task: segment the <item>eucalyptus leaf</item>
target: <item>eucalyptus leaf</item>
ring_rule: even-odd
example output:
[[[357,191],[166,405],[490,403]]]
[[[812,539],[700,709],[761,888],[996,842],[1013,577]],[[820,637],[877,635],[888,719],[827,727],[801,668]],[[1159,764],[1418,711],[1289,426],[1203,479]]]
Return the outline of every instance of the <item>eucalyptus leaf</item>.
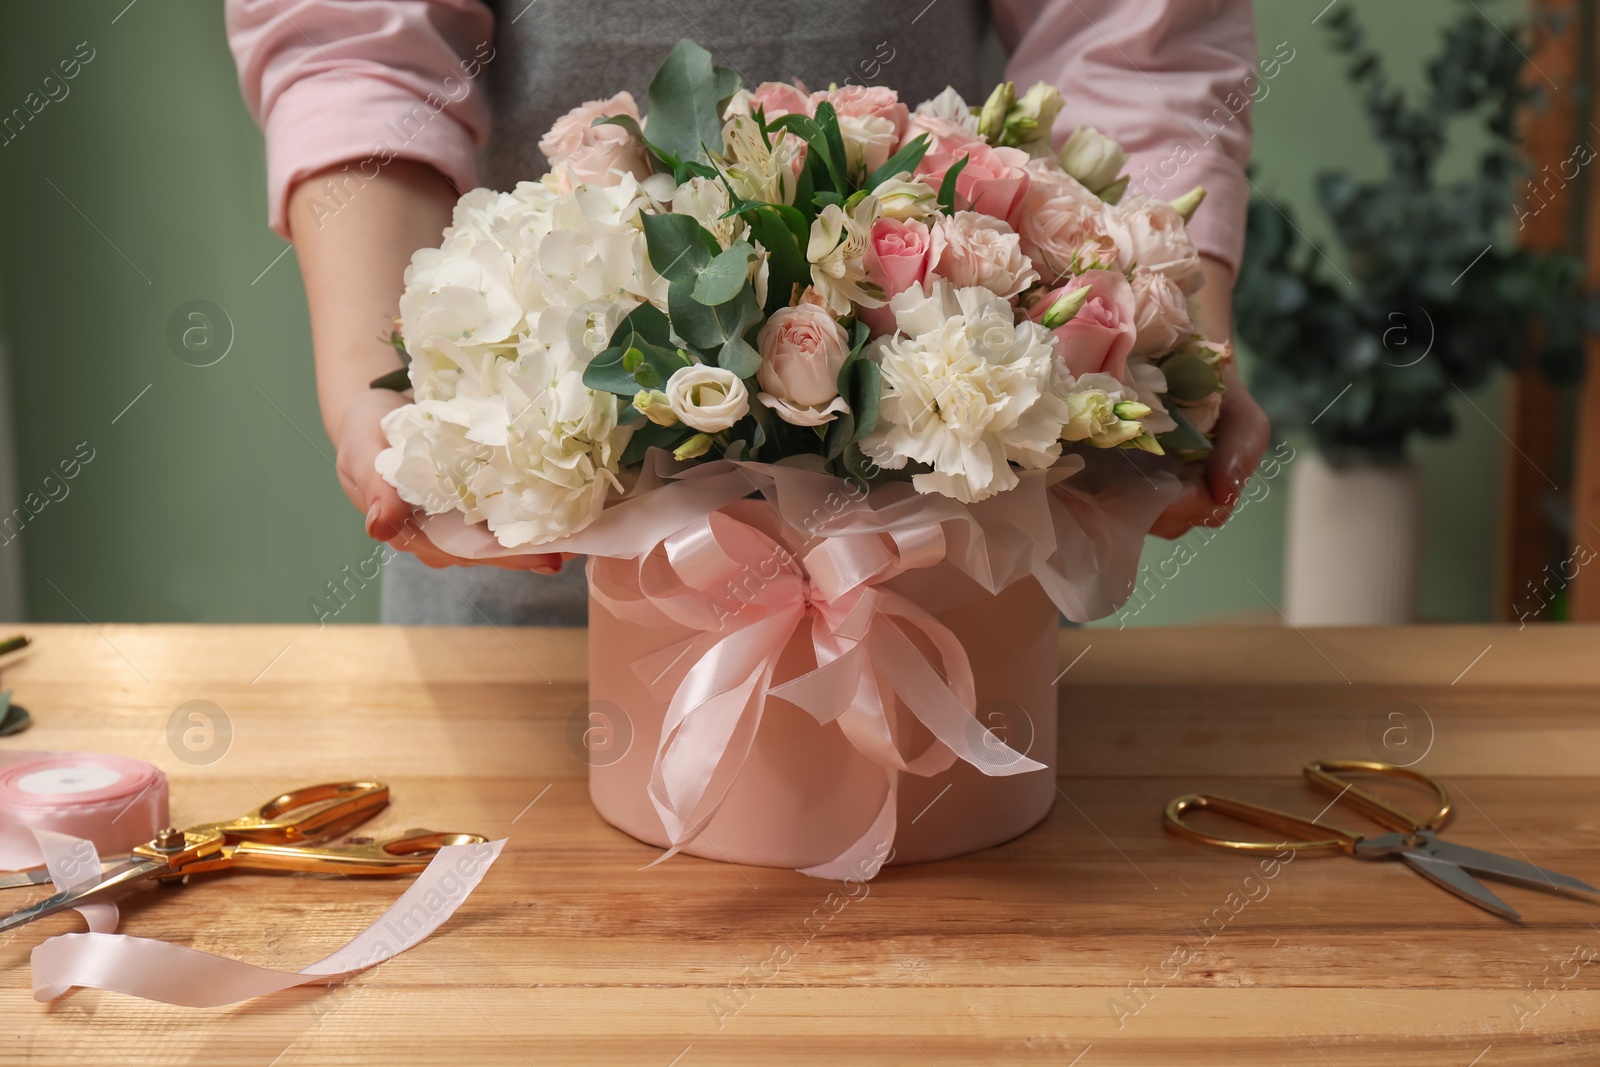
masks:
[[[735,298],[748,280],[750,261],[758,254],[748,242],[740,240],[733,243],[727,250],[717,254],[699,274],[695,282],[692,294],[696,301],[711,306],[723,304]]]
[[[1168,413],[1177,425],[1176,429],[1157,436],[1157,441],[1166,452],[1175,454],[1184,459],[1193,459],[1209,454],[1212,449],[1211,443],[1193,424],[1178,405],[1168,405]]]
[[[740,337],[752,325],[761,320],[761,310],[754,297],[753,288],[747,283],[735,299],[716,306],[707,306],[694,299],[692,283],[674,280],[669,285],[669,312],[674,328],[682,339],[703,352],[719,352],[729,339]]]
[[[650,448],[660,448],[670,451],[696,432],[690,428],[682,425],[662,426],[647,422],[634,432],[623,452],[619,462],[625,466],[641,464]]]
[[[1222,389],[1222,384],[1215,371],[1198,356],[1191,353],[1178,353],[1163,361],[1160,368],[1167,381],[1167,394],[1182,402],[1197,402]]]
[[[718,353],[718,366],[731,372],[741,378],[752,378],[760,368],[761,358],[758,351],[740,336],[729,337]]]
[[[407,367],[401,367],[389,372],[374,379],[368,384],[370,389],[383,389],[402,392],[413,387],[409,377],[409,373]]]
[[[722,150],[722,111],[739,86],[741,78],[733,71],[715,66],[710,53],[688,39],[680,39],[657,70],[648,90],[650,134],[655,144],[683,161],[709,162],[708,154]]]
[[[721,250],[714,236],[704,229],[697,220],[688,215],[641,213],[639,219],[645,233],[649,260],[656,271],[671,282],[694,282],[698,275]]]
[[[30,726],[32,721],[30,713],[24,708],[11,702],[12,690],[7,690],[0,694],[0,737],[18,733]]]

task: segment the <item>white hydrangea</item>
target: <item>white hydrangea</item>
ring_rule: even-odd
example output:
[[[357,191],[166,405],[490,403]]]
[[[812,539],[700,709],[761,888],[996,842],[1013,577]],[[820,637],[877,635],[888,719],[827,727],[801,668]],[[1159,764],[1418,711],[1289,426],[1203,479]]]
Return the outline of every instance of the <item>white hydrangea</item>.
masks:
[[[377,468],[406,501],[432,514],[458,509],[469,522],[483,521],[505,547],[532,547],[581,530],[602,510],[631,429],[619,425],[616,397],[584,387],[582,373],[625,315],[645,300],[665,305],[666,283],[650,266],[638,212],[660,200],[630,176],[612,188],[584,185],[562,194],[550,182],[522,183],[511,194],[477,189],[463,197],[439,248],[422,250],[413,257],[400,307],[416,403],[390,413],[382,425],[391,447],[379,455]]]
[[[878,340],[875,353],[885,382],[877,429],[862,442],[863,453],[883,468],[900,469],[910,460],[931,465],[934,470],[914,475],[913,484],[920,492],[938,492],[970,504],[1014,487],[1019,481],[1009,462],[1028,468],[1049,467],[1060,455],[1062,429],[1070,417],[1064,399],[1055,388],[1057,358],[1050,331],[1028,320],[1016,322],[1010,302],[981,287],[955,288],[937,279],[929,292],[914,286],[890,300],[900,334]]]

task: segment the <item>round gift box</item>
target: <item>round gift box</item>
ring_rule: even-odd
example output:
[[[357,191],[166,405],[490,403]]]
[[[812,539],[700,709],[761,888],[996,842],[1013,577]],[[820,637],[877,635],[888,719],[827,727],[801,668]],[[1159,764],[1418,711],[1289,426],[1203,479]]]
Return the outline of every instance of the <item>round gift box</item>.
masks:
[[[975,740],[998,750],[999,741],[1045,765],[1048,769],[993,777],[958,759],[948,770],[928,777],[900,773],[893,864],[947,859],[997,845],[1028,831],[1047,815],[1054,799],[1059,638],[1057,609],[1031,577],[992,595],[947,563],[894,578],[885,584],[929,611],[958,637],[970,659],[976,690]],[[741,864],[801,869],[832,861],[868,830],[882,805],[886,787],[885,770],[854,749],[835,723],[820,724],[807,711],[771,696],[743,768],[723,767],[711,781],[713,794],[731,777],[726,799],[702,832],[681,850],[692,855]],[[669,701],[653,696],[633,663],[692,635],[676,625],[644,626],[619,619],[591,597],[589,612],[589,715],[604,743],[588,748],[590,795],[603,819],[640,841],[665,849],[669,838],[646,792]],[[775,685],[803,673],[814,665],[808,623],[801,624],[781,657]],[[912,756],[935,741],[898,700],[891,712],[902,752]]]

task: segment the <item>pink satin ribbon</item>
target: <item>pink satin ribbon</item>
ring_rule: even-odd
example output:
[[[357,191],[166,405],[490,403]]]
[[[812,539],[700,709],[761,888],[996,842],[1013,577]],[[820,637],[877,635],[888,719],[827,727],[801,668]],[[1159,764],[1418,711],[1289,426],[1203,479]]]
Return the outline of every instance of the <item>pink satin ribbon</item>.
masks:
[[[168,821],[168,781],[157,768],[140,760],[105,754],[22,750],[0,753],[0,870],[23,869],[47,862],[34,833],[41,829],[88,840],[105,853],[121,853],[152,838]]]
[[[35,947],[30,955],[34,996],[39,1002],[56,999],[75,987],[97,988],[181,1006],[207,1008],[227,1005],[296,986],[328,981],[375,966],[422,942],[450,917],[478,885],[507,842],[444,846],[383,915],[334,953],[295,972],[273,970],[162,941],[113,933],[118,913],[114,904],[92,905],[79,909],[89,920],[91,932],[53,936]],[[39,844],[51,861],[49,868],[59,890],[100,875],[100,859],[91,842],[41,830]],[[216,892],[232,891],[219,885]]]
[[[822,878],[872,878],[895,834],[898,774],[936,775],[962,758],[989,775],[1044,769],[977,726],[971,668],[960,642],[929,612],[954,608],[977,593],[924,583],[913,599],[882,584],[897,577],[910,581],[946,561],[992,595],[1023,579],[1034,578],[1068,619],[1085,622],[1116,610],[1132,591],[1144,536],[1182,488],[1171,468],[1113,450],[1065,457],[1052,469],[1019,472],[1019,487],[974,505],[914,492],[906,482],[857,487],[805,465],[722,461],[682,466],[654,451],[631,490],[584,531],[538,549],[588,554],[592,596],[621,619],[648,625],[674,624],[698,633],[634,665],[655,695],[669,702],[648,789],[674,854],[710,823],[727,790],[710,791],[719,768],[743,766],[770,695],[796,703],[822,722],[835,722],[859,752],[885,769],[886,799],[866,833],[836,859],[803,871]],[[452,512],[429,517],[424,529],[434,544],[460,557],[485,558],[520,554]],[[779,656],[807,619],[817,667],[774,685]],[[898,699],[938,741],[912,758],[902,754],[891,710]],[[813,545],[798,560],[797,530]],[[912,634],[933,649],[936,665],[920,649]]]

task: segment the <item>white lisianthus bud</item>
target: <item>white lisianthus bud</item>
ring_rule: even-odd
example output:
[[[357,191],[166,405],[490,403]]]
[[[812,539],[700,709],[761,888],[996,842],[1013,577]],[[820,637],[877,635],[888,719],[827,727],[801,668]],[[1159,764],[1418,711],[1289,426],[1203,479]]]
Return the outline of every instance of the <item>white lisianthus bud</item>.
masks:
[[[710,450],[712,442],[706,434],[698,433],[688,439],[673,450],[674,457],[681,461],[697,458]]]
[[[727,369],[699,364],[676,369],[667,383],[665,395],[672,411],[686,426],[708,433],[717,433],[728,429],[749,412],[749,396],[744,382]]]
[[[1114,184],[1128,160],[1128,156],[1117,141],[1088,126],[1080,126],[1075,129],[1062,146],[1059,157],[1063,168],[1087,188],[1098,194]]]
[[[1165,455],[1165,451],[1155,437],[1146,432],[1132,439],[1126,443],[1125,447],[1132,447],[1158,455]]]
[[[1004,130],[1007,116],[1016,101],[1014,82],[1005,82],[996,86],[983,106],[979,114],[977,134],[993,145],[998,145]]]
[[[679,420],[672,408],[666,393],[659,390],[645,390],[636,394],[631,405],[653,423],[660,426],[671,426],[677,424]]]
[[[1030,88],[1016,103],[1007,117],[1003,142],[1023,148],[1036,158],[1046,157],[1052,154],[1050,136],[1053,124],[1065,104],[1057,87],[1040,81]]]
[[[941,214],[937,201],[937,192],[930,186],[920,181],[907,180],[900,175],[879,184],[872,192],[877,197],[882,217],[888,217],[899,221],[924,220],[932,219]]]
[[[1125,401],[1114,404],[1112,409],[1114,414],[1120,419],[1138,421],[1143,419],[1152,413],[1153,409],[1142,403],[1135,401]]]

